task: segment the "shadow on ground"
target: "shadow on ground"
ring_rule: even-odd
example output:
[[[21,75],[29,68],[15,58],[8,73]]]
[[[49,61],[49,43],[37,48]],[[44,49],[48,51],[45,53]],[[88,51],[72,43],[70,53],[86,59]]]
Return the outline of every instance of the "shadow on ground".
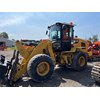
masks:
[[[64,87],[66,87],[70,86],[70,82],[72,85],[71,81],[74,81],[75,84],[75,82],[79,84],[80,84],[80,86],[90,87],[93,86],[94,82],[91,77],[91,73],[90,75],[91,71],[91,68],[92,70],[91,66],[88,66],[86,69],[80,72],[77,72],[67,68],[59,68],[55,69],[54,73],[52,77],[49,81],[41,83],[37,83],[32,81],[33,80],[26,78],[28,77],[25,77],[18,81],[15,85],[15,87],[20,87],[18,86],[25,87],[57,87],[61,86],[61,84],[63,84],[65,83]],[[79,87],[78,85],[75,86]],[[62,88],[64,86],[62,85]],[[72,87],[74,86],[73,84]]]
[[[93,86],[94,82],[94,80],[92,80],[91,76],[91,72],[92,68],[93,67],[89,66],[84,70],[79,72],[71,70],[70,70],[63,68],[62,70],[58,70],[57,68],[56,72],[60,75],[60,77],[65,79],[69,79],[76,82],[80,84],[79,86],[84,86],[89,87]],[[78,86],[77,85],[77,87],[78,87]]]

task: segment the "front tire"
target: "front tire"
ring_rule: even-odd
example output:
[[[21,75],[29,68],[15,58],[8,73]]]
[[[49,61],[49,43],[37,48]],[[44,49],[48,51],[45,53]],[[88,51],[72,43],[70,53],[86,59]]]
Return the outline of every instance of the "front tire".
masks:
[[[32,57],[28,64],[28,66],[27,70],[29,75],[34,81],[39,82],[48,81],[52,75],[54,70],[54,64],[52,60],[48,55],[44,54],[37,54],[39,55],[34,55],[36,56]]]

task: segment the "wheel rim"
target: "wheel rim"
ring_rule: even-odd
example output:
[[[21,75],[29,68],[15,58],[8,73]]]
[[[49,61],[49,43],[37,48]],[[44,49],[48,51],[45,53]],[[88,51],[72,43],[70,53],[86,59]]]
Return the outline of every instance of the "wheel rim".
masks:
[[[44,76],[49,72],[50,68],[49,64],[46,62],[40,62],[42,63],[38,64],[37,68],[37,72],[40,76]]]
[[[83,67],[85,64],[85,59],[82,55],[79,59],[79,61],[78,61],[80,66]]]

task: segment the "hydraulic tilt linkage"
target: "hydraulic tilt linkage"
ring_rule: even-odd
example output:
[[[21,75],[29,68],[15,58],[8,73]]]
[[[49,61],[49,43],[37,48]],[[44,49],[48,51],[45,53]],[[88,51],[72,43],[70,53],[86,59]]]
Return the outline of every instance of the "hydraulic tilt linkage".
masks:
[[[4,56],[2,54],[0,57],[0,79],[2,83],[3,84],[4,84],[8,86],[12,86],[13,84],[13,79],[16,73],[16,69],[19,59],[18,60],[19,55],[19,51],[14,50],[13,56],[10,61],[6,61]],[[16,54],[16,52],[17,52],[17,53]]]

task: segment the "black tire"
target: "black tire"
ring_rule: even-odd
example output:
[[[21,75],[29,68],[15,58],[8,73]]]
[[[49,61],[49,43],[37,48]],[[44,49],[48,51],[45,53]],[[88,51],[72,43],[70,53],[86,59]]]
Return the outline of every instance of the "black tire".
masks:
[[[31,61],[29,61],[27,70],[29,75],[33,80],[33,81],[38,82],[48,81],[52,75],[54,70],[54,64],[52,60],[48,55],[44,54],[39,54],[37,55],[36,55],[29,60]],[[44,75],[39,74],[37,70],[37,69],[40,63],[41,65],[42,62],[44,62],[48,64],[49,66],[48,72]]]
[[[77,52],[76,54],[75,52],[72,62],[72,69],[77,70],[75,71],[80,71],[84,69],[86,67],[87,63],[87,57],[85,53],[81,52]],[[79,62],[79,58],[80,60],[82,57],[83,61],[81,62]]]

